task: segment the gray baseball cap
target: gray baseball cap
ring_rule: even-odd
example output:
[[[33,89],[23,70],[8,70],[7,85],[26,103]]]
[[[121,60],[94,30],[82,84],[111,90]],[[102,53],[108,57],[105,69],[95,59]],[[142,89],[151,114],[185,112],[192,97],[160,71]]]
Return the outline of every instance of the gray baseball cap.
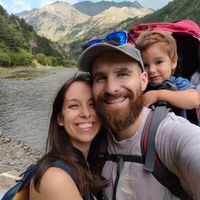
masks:
[[[130,43],[127,43],[121,46],[115,46],[111,44],[105,43],[99,43],[94,45],[93,45],[84,50],[80,56],[78,63],[78,66],[79,70],[86,72],[90,72],[91,71],[91,67],[94,60],[98,55],[104,52],[111,51],[117,51],[122,53],[123,54],[124,54],[138,62],[140,67],[143,72],[144,70],[144,65],[142,60],[141,55],[139,50],[135,48],[135,46]]]

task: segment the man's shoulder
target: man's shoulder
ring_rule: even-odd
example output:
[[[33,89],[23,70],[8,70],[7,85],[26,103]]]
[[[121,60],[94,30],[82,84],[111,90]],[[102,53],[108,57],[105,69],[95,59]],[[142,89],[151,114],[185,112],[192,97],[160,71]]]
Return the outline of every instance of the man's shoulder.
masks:
[[[167,126],[171,125],[169,126],[174,126],[174,127],[182,125],[186,126],[190,126],[192,125],[186,118],[176,115],[174,112],[170,111],[164,118],[162,122],[160,123],[163,125]],[[180,128],[182,128],[181,126]]]
[[[163,119],[158,128],[157,134],[159,138],[172,138],[170,139],[176,138],[178,139],[179,137],[184,138],[189,138],[193,135],[199,135],[198,137],[200,138],[200,127],[190,122],[185,118],[180,116],[178,116],[174,113],[173,112],[169,112],[165,118]]]

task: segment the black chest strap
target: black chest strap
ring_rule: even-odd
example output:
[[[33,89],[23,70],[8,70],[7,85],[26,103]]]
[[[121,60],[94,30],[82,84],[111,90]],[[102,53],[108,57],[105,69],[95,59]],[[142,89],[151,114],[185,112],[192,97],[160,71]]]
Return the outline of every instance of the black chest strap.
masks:
[[[105,161],[112,161],[117,163],[117,168],[116,177],[113,188],[113,195],[112,200],[115,200],[116,198],[116,194],[119,178],[124,166],[124,162],[134,162],[142,164],[144,164],[144,160],[143,156],[133,155],[116,154],[110,154],[104,153],[100,153],[99,156],[99,158]]]

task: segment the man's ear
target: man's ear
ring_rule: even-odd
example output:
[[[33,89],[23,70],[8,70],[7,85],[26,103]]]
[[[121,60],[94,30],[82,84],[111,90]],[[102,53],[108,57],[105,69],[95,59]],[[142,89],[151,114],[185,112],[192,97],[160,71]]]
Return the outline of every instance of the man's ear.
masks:
[[[62,114],[60,112],[57,116],[57,123],[61,126],[63,126],[64,125],[63,118]]]
[[[142,90],[143,92],[146,88],[148,83],[148,76],[146,72],[142,72],[141,76],[140,79],[141,77],[141,82]]]

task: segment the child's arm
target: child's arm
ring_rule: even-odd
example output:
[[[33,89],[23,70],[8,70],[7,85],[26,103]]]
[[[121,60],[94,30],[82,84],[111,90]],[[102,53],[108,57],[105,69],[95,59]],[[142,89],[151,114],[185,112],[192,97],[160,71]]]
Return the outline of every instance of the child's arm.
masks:
[[[161,89],[163,90],[151,90],[145,93],[143,98],[145,106],[149,107],[151,105],[159,101],[163,101],[167,102],[172,105],[179,108],[186,109],[192,109],[198,107],[200,104],[200,96],[198,92],[194,89],[180,90],[176,91],[166,90]]]

